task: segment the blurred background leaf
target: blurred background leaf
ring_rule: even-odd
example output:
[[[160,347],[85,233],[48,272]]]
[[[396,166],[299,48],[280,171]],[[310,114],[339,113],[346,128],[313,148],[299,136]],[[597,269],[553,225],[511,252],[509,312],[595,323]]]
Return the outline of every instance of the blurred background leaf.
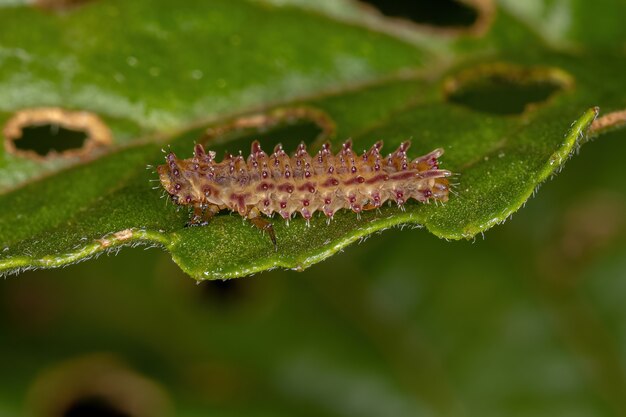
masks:
[[[606,416],[626,415],[625,349],[626,336],[621,296],[626,285],[626,189],[621,171],[626,134],[617,130],[590,143],[511,220],[473,242],[445,242],[427,233],[394,229],[346,249],[342,254],[299,273],[274,271],[250,279],[193,283],[160,250],[124,250],[118,255],[58,270],[29,272],[0,282],[0,415],[49,416],[112,415],[343,416],[363,415],[486,416]],[[584,2],[532,1],[526,8],[501,0],[489,33],[476,39],[465,35],[437,43],[445,51],[464,50],[468,68],[487,51],[499,51],[497,58],[517,64],[563,67],[576,79],[571,122],[590,105],[601,104],[603,113],[623,108],[624,34],[616,16],[624,16],[622,2],[604,0],[591,9]],[[282,13],[330,15],[350,22],[351,4],[294,2],[274,2]],[[416,45],[427,35],[395,34]],[[385,32],[384,17],[372,17],[370,24]],[[140,152],[124,152],[129,164],[142,159]],[[60,16],[66,20],[77,12],[88,13],[89,4]],[[597,29],[585,37],[587,22],[596,22]],[[587,103],[588,97],[601,97],[603,102]],[[10,6],[9,12],[18,14],[22,6]],[[338,129],[352,127],[347,119]],[[402,97],[402,88],[390,96]]]

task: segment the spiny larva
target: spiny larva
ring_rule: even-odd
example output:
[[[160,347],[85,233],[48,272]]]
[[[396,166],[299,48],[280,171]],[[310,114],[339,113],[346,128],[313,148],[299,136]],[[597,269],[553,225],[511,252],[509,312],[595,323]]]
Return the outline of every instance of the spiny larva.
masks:
[[[287,221],[298,211],[308,222],[316,211],[321,211],[330,218],[340,209],[349,209],[356,213],[377,208],[388,200],[395,201],[400,208],[411,198],[421,202],[432,200],[444,202],[448,200],[450,171],[439,169],[438,159],[443,153],[443,149],[437,149],[423,156],[411,160],[406,156],[411,141],[404,141],[396,151],[385,157],[381,157],[382,142],[378,142],[360,156],[353,151],[351,141],[346,141],[337,155],[331,152],[330,144],[325,144],[317,154],[310,156],[304,143],[299,145],[293,156],[289,156],[279,143],[270,156],[262,150],[259,141],[254,141],[251,147],[251,152],[247,159],[240,155],[227,154],[220,163],[215,160],[216,153],[212,151],[206,152],[201,144],[196,144],[193,158],[179,160],[172,151],[165,156],[166,163],[157,168],[161,184],[176,204],[193,207],[193,214],[188,225],[204,225],[219,211],[229,209],[248,219],[258,228],[268,232],[276,247],[276,239],[271,223],[260,215],[272,216],[276,212]]]

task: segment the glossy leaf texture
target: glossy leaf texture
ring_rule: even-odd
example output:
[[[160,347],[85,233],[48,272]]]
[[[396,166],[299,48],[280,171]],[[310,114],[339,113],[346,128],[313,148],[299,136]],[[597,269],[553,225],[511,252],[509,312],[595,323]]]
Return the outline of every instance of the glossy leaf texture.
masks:
[[[33,159],[6,151],[1,155],[0,269],[6,273],[41,267],[58,267],[132,244],[156,245],[167,249],[181,268],[196,279],[234,278],[277,267],[303,269],[376,232],[400,225],[421,226],[442,239],[470,239],[509,218],[533,195],[539,185],[561,169],[572,154],[586,141],[588,130],[597,115],[626,108],[623,73],[626,57],[616,45],[600,48],[568,29],[555,34],[548,20],[531,27],[527,16],[508,1],[494,8],[492,23],[479,34],[430,32],[417,25],[400,34],[389,30],[388,18],[351,8],[349,1],[341,12],[303,2],[190,1],[172,8],[144,1],[93,1],[62,11],[43,11],[24,4],[0,8],[0,20],[16,24],[27,21],[37,27],[26,36],[7,25],[0,27],[3,64],[0,70],[0,121],[5,122],[23,108],[56,107],[94,112],[109,125],[113,140],[107,149],[77,157],[51,156]],[[445,205],[409,203],[404,212],[393,206],[358,216],[350,212],[339,212],[329,226],[321,214],[308,225],[299,217],[288,224],[274,219],[278,248],[237,214],[220,213],[207,227],[185,228],[189,213],[165,202],[153,172],[145,167],[162,163],[161,147],[169,146],[180,156],[191,156],[194,142],[203,141],[217,153],[247,151],[256,137],[269,149],[280,140],[289,151],[302,140],[315,152],[326,139],[336,147],[350,137],[359,151],[382,139],[388,152],[407,139],[413,139],[409,156],[417,156],[439,147],[445,150],[441,166],[456,173],[454,193]]]

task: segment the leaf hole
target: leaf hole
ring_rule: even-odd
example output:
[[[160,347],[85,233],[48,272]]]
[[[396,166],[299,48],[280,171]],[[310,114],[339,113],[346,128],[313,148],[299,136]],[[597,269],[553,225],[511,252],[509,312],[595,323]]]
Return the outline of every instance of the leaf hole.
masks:
[[[284,150],[289,153],[293,153],[302,141],[309,147],[321,146],[321,144],[335,134],[335,123],[325,112],[309,107],[296,107],[279,109],[268,113],[258,114],[239,118],[230,123],[225,125],[207,129],[205,135],[199,142],[205,144],[223,144],[223,148],[228,152],[235,154],[241,150],[246,156],[249,151],[251,143],[255,140],[259,141],[265,152],[271,152],[278,143],[282,144]]]
[[[273,127],[269,130],[256,134],[239,138],[228,144],[227,149],[233,152],[238,152],[239,149],[243,149],[247,152],[251,142],[255,140],[259,141],[263,149],[267,152],[271,152],[278,143],[282,144],[284,150],[289,153],[294,152],[299,144],[303,142],[310,146],[324,131],[316,124],[310,121],[300,120],[291,124]]]
[[[504,116],[520,115],[547,102],[559,93],[573,87],[573,78],[568,74],[556,68],[526,68],[505,64],[497,64],[466,70],[446,80],[444,84],[444,94],[449,102],[481,112]]]
[[[415,0],[411,1],[395,0],[354,0],[358,5],[362,5],[366,11],[371,11],[374,16],[382,17],[376,25],[379,29],[409,40],[414,39],[412,33],[418,31],[428,31],[435,32],[439,35],[459,35],[464,34],[476,36],[485,34],[490,26],[495,14],[495,4],[490,0]]]
[[[43,371],[30,389],[27,402],[30,414],[40,417],[157,417],[169,415],[171,410],[170,400],[163,389],[154,382],[129,369],[111,354],[94,354],[63,362]]]
[[[111,134],[107,126],[94,114],[87,112],[77,112],[56,108],[35,108],[18,111],[6,124],[3,131],[5,139],[6,152],[34,159],[46,159],[60,156],[64,157],[87,156],[99,148],[110,145],[112,141]]]
[[[108,399],[96,396],[88,396],[83,398],[77,398],[73,403],[69,405],[66,411],[62,415],[62,417],[133,417],[132,415],[123,410],[118,409],[115,405],[110,403]]]
[[[51,153],[62,153],[66,151],[78,149],[82,148],[87,138],[87,134],[83,131],[68,129],[58,125],[47,124],[38,126],[25,126],[22,130],[22,134],[19,140],[15,140],[15,147],[21,151],[32,151],[41,156],[45,156]]]
[[[399,0],[359,0],[363,3],[371,5],[384,15],[390,17],[408,19],[418,24],[427,25],[444,28],[451,27],[470,27],[476,23],[480,14],[479,10],[464,2],[452,0],[415,0],[411,1]]]

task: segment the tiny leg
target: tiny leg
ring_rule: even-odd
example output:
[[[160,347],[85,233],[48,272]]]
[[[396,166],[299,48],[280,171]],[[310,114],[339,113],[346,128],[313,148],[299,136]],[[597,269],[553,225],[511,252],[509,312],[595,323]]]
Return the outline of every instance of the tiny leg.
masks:
[[[187,227],[202,226],[207,225],[214,215],[219,212],[219,207],[215,205],[209,204],[211,205],[193,205],[193,214],[190,220],[186,225]]]
[[[254,226],[263,232],[267,232],[273,244],[276,251],[277,251],[277,242],[275,234],[272,223],[262,216],[259,210],[255,206],[248,211],[247,217]]]

